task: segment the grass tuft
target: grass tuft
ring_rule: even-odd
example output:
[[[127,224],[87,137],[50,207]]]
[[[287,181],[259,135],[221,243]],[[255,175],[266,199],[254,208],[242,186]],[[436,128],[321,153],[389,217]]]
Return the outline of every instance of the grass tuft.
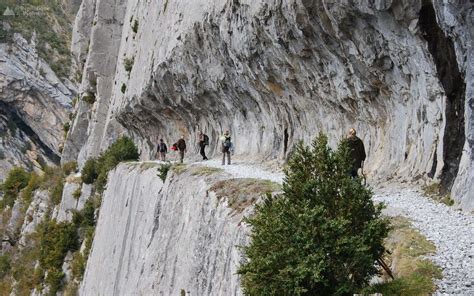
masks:
[[[429,241],[416,230],[412,228],[411,224],[407,219],[400,217],[395,217],[391,219],[392,229],[385,242],[386,248],[390,251],[391,255],[388,259],[392,267],[395,278],[394,280],[374,285],[362,291],[362,294],[382,293],[384,295],[402,295],[406,296],[425,295],[430,295],[436,290],[435,279],[440,279],[442,276],[441,269],[425,257],[435,252],[436,248],[433,243]]]

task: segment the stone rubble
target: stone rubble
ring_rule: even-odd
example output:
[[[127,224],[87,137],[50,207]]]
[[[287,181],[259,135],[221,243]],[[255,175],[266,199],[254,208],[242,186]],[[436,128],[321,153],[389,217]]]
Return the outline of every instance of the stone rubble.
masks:
[[[438,288],[437,295],[474,295],[474,215],[461,211],[437,202],[424,196],[419,191],[398,186],[375,190],[374,201],[379,202],[383,202],[388,206],[386,213],[393,216],[400,215],[407,217],[412,221],[414,227],[420,231],[429,240],[433,242],[437,248],[436,254],[430,257],[436,265],[442,268],[443,274],[443,278],[437,282]]]

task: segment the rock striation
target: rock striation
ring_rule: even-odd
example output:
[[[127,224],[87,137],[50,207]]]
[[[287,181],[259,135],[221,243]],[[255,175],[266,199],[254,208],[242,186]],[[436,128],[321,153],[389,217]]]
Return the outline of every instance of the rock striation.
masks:
[[[144,160],[154,157],[157,140],[163,138],[173,144],[182,133],[190,143],[196,142],[198,130],[204,130],[211,138],[211,155],[218,151],[217,138],[226,128],[232,132],[237,154],[246,155],[249,160],[285,160],[299,140],[309,141],[320,131],[328,133],[334,144],[343,137],[349,127],[355,127],[364,141],[369,157],[365,166],[372,178],[382,180],[393,178],[404,180],[422,179],[426,182],[440,182],[444,192],[451,192],[453,198],[466,210],[474,207],[473,179],[474,141],[472,93],[472,37],[470,33],[472,4],[465,2],[407,0],[403,1],[364,1],[342,2],[301,0],[267,1],[234,0],[222,1],[196,1],[170,0],[148,2],[100,0],[85,0],[82,4],[75,27],[77,57],[85,56],[83,81],[81,87],[82,97],[95,97],[94,104],[81,102],[73,128],[65,147],[64,161],[78,158],[80,163],[96,155],[123,132],[132,135],[139,144]],[[86,51],[86,39],[90,42]]]
[[[181,172],[169,172],[165,183],[158,177],[156,164],[120,164],[109,176],[107,188],[104,194],[92,249],[80,289],[80,295],[181,295],[183,290],[188,295],[241,295],[239,278],[235,275],[241,258],[237,245],[245,245],[247,228],[241,221],[243,217],[249,211],[237,212],[228,207],[226,199],[220,200],[208,189],[213,181],[226,177],[218,174],[206,177],[194,175],[192,169]]]

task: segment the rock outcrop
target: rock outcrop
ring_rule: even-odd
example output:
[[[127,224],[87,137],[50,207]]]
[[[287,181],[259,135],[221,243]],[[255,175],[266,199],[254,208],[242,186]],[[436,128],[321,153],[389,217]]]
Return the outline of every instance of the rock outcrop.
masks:
[[[131,164],[120,164],[109,176],[107,188],[103,195],[103,199],[93,245],[80,291],[80,295],[181,295],[183,290],[188,295],[241,295],[239,279],[236,274],[240,258],[240,252],[237,246],[245,244],[247,228],[241,221],[247,210],[237,212],[228,206],[226,199],[219,200],[214,193],[208,191],[211,184],[225,176],[217,174],[205,177],[192,170],[177,172],[169,172],[165,183],[158,177],[156,164]]]
[[[62,82],[51,69],[49,65],[38,56],[35,47],[35,37],[29,43],[19,34],[15,34],[13,43],[0,43],[0,123],[2,136],[0,148],[3,154],[0,164],[0,179],[3,179],[5,175],[12,166],[24,166],[31,169],[35,168],[40,169],[43,164],[59,164],[60,156],[60,147],[64,140],[63,124],[69,121],[68,113],[71,109],[71,101],[75,91],[74,86],[68,81]]]
[[[366,167],[372,178],[383,180],[388,178],[438,180],[446,192],[452,190],[452,196],[462,207],[469,209],[474,206],[473,185],[474,134],[472,108],[472,84],[471,33],[472,19],[469,15],[472,4],[441,1],[425,2],[418,0],[338,3],[333,1],[190,1],[171,0],[147,2],[100,0],[83,2],[75,30],[78,40],[90,39],[81,89],[83,97],[95,96],[95,104],[81,102],[77,118],[65,148],[64,161],[79,157],[80,163],[97,154],[119,135],[125,132],[132,135],[141,148],[143,160],[154,156],[156,140],[161,137],[172,143],[183,133],[191,144],[197,140],[197,132],[204,129],[211,138],[211,153],[218,151],[217,138],[225,129],[231,129],[237,153],[255,160],[284,159],[289,156],[295,143],[300,140],[308,142],[320,131],[328,133],[334,144],[343,137],[349,127],[355,127],[366,144],[369,156]]]

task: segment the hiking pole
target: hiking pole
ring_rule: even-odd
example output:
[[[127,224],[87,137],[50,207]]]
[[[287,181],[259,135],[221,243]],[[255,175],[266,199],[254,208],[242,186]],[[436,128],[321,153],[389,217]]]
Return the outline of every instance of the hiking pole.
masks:
[[[366,177],[364,173],[364,161],[362,161],[361,172],[363,180],[363,185],[366,186],[367,182]]]
[[[391,278],[393,281],[394,277],[393,274],[388,266],[383,260],[384,259],[381,258],[377,259],[377,262]]]

